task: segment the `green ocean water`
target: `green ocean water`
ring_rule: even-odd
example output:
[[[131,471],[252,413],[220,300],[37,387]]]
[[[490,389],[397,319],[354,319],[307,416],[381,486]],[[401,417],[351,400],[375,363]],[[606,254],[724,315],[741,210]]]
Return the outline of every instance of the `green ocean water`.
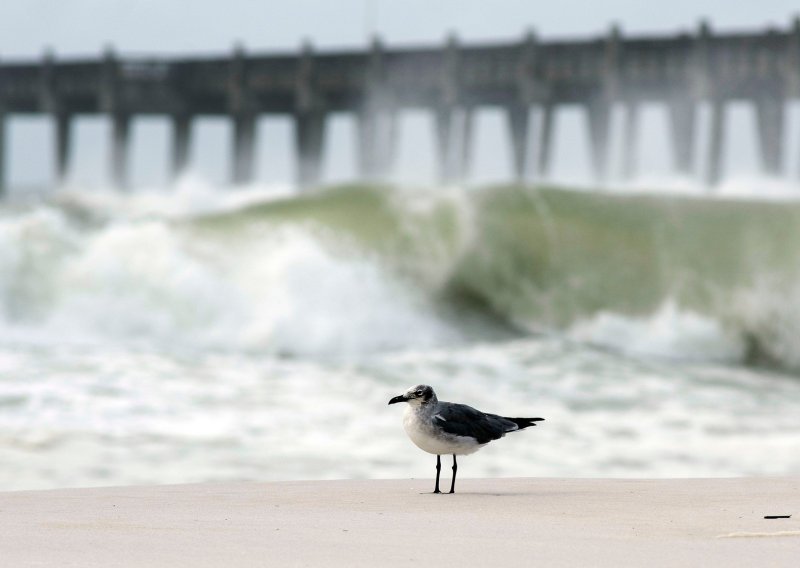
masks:
[[[432,294],[482,310],[521,330],[553,331],[607,311],[630,317],[649,317],[667,303],[712,319],[745,344],[744,362],[793,368],[800,362],[791,343],[798,330],[792,317],[800,281],[800,208],[799,204],[668,196],[625,196],[550,188],[495,187],[467,195],[409,196],[385,187],[338,187],[319,195],[251,207],[234,215],[215,215],[195,221],[193,226],[220,239],[249,240],[267,224],[303,224],[329,236],[333,242],[371,256]]]

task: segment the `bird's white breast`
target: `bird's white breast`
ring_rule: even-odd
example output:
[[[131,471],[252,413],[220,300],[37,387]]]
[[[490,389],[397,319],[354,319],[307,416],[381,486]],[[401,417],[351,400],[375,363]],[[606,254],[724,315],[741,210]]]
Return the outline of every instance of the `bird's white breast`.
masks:
[[[453,454],[462,455],[470,454],[481,448],[484,444],[479,444],[472,438],[447,434],[437,435],[432,422],[432,417],[427,413],[409,405],[405,410],[403,423],[405,431],[413,443],[422,450],[432,454],[443,455]]]

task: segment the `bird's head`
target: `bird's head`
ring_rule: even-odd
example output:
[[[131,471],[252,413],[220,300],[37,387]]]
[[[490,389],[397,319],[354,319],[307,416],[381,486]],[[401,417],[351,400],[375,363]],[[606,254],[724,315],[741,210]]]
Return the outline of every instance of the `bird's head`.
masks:
[[[393,404],[401,402],[406,402],[413,406],[420,406],[428,404],[431,402],[436,402],[436,396],[432,388],[427,385],[417,385],[410,388],[403,394],[395,397],[390,400],[388,404]]]

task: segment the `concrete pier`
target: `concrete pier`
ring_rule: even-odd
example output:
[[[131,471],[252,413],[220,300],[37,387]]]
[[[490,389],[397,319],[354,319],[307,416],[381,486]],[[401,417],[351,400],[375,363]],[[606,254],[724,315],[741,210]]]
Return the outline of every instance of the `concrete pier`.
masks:
[[[397,115],[407,110],[426,110],[434,116],[437,159],[442,180],[448,183],[468,181],[473,115],[483,108],[501,109],[508,117],[513,178],[547,177],[551,170],[556,113],[564,105],[579,105],[587,111],[587,131],[594,177],[599,184],[608,178],[611,108],[626,107],[623,177],[636,175],[638,110],[643,104],[663,104],[668,109],[675,170],[688,176],[694,173],[697,108],[710,105],[711,121],[701,180],[713,186],[724,177],[725,107],[732,102],[750,103],[757,114],[758,151],[765,173],[776,176],[784,170],[785,106],[789,100],[800,99],[800,20],[795,19],[788,28],[714,34],[706,21],[694,30],[672,35],[628,36],[615,26],[608,33],[585,39],[542,41],[532,31],[516,41],[464,44],[451,35],[443,45],[391,48],[376,38],[366,50],[315,51],[307,42],[298,53],[255,54],[238,45],[226,56],[201,58],[122,57],[109,47],[99,58],[58,58],[50,49],[37,61],[0,61],[0,148],[5,149],[5,118],[18,114],[44,114],[54,118],[55,180],[62,183],[68,174],[72,148],[71,125],[77,115],[103,114],[111,120],[110,168],[113,183],[122,189],[129,184],[127,167],[131,122],[141,115],[163,115],[172,121],[171,175],[176,176],[189,166],[193,119],[206,116],[227,116],[233,123],[231,180],[237,185],[251,182],[257,168],[256,124],[262,115],[293,116],[296,127],[297,182],[304,188],[321,182],[326,119],[333,113],[354,113],[358,124],[358,173],[364,179],[385,179],[391,171],[397,142]],[[5,154],[0,151],[0,188],[6,187]],[[528,115],[531,109],[542,109],[534,132]]]

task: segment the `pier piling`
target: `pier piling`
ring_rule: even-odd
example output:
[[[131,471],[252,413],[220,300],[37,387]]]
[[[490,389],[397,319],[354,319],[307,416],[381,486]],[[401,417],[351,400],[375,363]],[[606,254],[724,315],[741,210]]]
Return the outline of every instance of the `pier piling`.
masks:
[[[326,120],[324,113],[319,111],[302,113],[295,115],[296,148],[298,159],[298,169],[297,176],[298,186],[302,189],[307,189],[319,184],[322,171],[322,162]]]
[[[465,182],[468,175],[471,152],[471,146],[473,114],[471,109],[463,107],[443,107],[436,112],[436,138],[438,151],[439,173],[440,181],[445,184]]]
[[[628,180],[634,179],[637,173],[638,159],[639,116],[640,112],[639,104],[635,101],[628,101],[625,107],[625,116],[624,139],[623,156],[622,175],[623,179]]]
[[[722,172],[723,142],[725,130],[726,110],[724,101],[718,99],[711,101],[710,109],[710,117],[708,147],[707,153],[706,170],[704,180],[709,189],[717,186],[721,180]]]
[[[547,102],[542,106],[539,133],[539,140],[537,145],[536,175],[537,179],[547,179],[551,173],[552,148],[553,140],[553,132],[555,124],[555,111],[553,103]]]
[[[62,112],[54,115],[55,141],[55,158],[56,180],[57,185],[63,185],[67,179],[71,155],[72,133],[72,117],[68,114]]]
[[[783,171],[784,141],[784,107],[782,98],[774,96],[766,96],[759,99],[756,104],[758,133],[762,169],[764,173],[773,176],[777,176]]]
[[[130,132],[131,118],[129,114],[125,113],[118,113],[112,117],[111,170],[112,185],[117,188],[123,190],[128,190],[128,161],[130,138]]]
[[[508,106],[506,111],[511,139],[513,173],[514,179],[518,182],[522,182],[526,179],[528,172],[529,148],[530,110],[527,106],[520,104]]]
[[[189,162],[191,139],[191,133],[192,117],[185,113],[178,113],[171,116],[172,128],[172,144],[171,175],[173,182],[187,169]]]
[[[687,97],[679,97],[669,102],[670,134],[673,158],[673,167],[677,173],[688,176],[694,171],[696,118],[696,104]]]
[[[595,180],[600,183],[605,181],[607,173],[609,141],[610,107],[606,100],[593,100],[587,106],[587,113],[590,139],[591,161]]]
[[[253,179],[255,160],[256,128],[256,121],[254,116],[249,114],[238,114],[233,119],[234,127],[233,137],[234,135],[233,154],[232,159],[233,163],[232,180],[234,184],[245,184],[250,183]]]
[[[0,105],[0,198],[4,197],[7,192],[7,184],[5,164],[6,164],[6,149],[5,145],[6,139],[6,112]]]

